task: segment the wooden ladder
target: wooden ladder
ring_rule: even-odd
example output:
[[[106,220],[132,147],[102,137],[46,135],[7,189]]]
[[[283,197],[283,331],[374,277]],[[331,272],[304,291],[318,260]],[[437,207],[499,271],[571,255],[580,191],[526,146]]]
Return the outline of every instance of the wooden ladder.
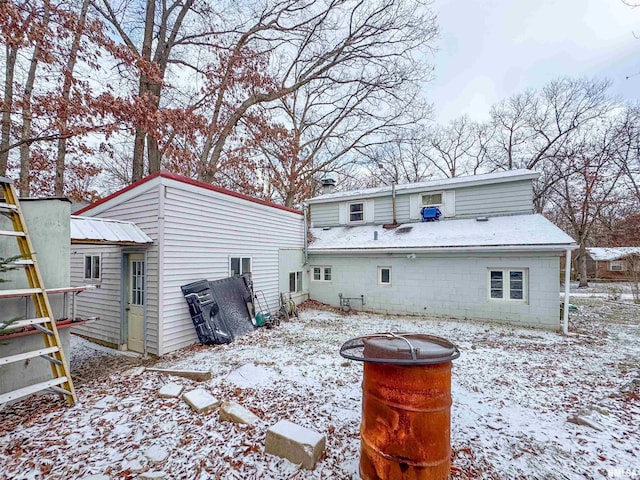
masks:
[[[44,348],[9,356],[0,356],[0,368],[6,365],[38,357],[46,359],[50,364],[53,376],[50,380],[32,385],[0,395],[0,405],[13,400],[41,391],[50,390],[63,396],[69,405],[73,405],[77,400],[68,365],[66,361],[50,303],[42,279],[36,258],[13,182],[9,178],[0,177],[0,184],[5,199],[0,199],[0,213],[9,217],[13,226],[13,230],[0,230],[0,236],[16,237],[21,258],[13,262],[9,266],[23,268],[27,277],[29,288],[13,290],[0,290],[0,298],[31,296],[35,307],[35,318],[13,321],[8,328],[12,330],[31,326],[41,332],[44,340]]]

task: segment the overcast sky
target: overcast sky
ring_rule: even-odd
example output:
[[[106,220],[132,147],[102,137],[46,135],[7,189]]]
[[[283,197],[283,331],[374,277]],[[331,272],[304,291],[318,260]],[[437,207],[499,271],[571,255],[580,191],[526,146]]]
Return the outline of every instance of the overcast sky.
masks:
[[[612,81],[611,92],[633,101],[640,99],[640,39],[634,38],[634,33],[640,37],[640,7],[633,9],[616,0],[433,0],[433,9],[437,13],[440,32],[437,51],[434,58],[435,78],[427,87],[427,97],[433,103],[435,120],[442,123],[465,113],[475,120],[486,120],[490,106],[500,100],[530,87],[539,88],[551,80],[563,76],[578,77],[582,76],[608,78]]]

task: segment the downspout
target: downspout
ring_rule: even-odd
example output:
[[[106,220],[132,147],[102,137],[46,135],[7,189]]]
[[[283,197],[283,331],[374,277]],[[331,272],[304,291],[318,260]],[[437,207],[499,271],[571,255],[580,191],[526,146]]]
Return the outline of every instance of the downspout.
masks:
[[[308,214],[308,210],[309,206],[303,202],[302,204],[303,208],[304,220],[304,264],[307,265],[308,263]]]
[[[565,286],[564,299],[563,322],[563,332],[566,336],[568,333],[569,303],[570,288],[571,250],[567,248],[566,252],[565,271]]]
[[[392,208],[393,222],[392,220],[393,225],[396,225],[397,221],[396,220],[396,191],[395,186],[396,188],[395,182],[392,182],[391,187],[392,185]]]

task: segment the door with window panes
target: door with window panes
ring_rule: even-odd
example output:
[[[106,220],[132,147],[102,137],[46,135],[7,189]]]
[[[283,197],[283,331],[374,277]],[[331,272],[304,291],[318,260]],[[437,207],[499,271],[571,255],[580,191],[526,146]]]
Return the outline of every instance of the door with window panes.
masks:
[[[128,259],[127,292],[127,304],[126,308],[127,318],[127,348],[133,351],[142,353],[144,349],[144,310],[146,283],[144,254],[139,254],[129,254]]]

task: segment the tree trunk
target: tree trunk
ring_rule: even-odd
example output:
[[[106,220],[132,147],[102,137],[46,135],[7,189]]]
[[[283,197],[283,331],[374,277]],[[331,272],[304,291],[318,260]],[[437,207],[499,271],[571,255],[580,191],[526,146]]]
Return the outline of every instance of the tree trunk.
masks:
[[[132,183],[141,179],[144,173],[144,162],[145,144],[147,133],[140,128],[136,128],[134,143],[132,175]],[[150,61],[151,59],[155,12],[155,0],[146,0],[146,10],[145,25],[141,55],[143,59]],[[144,98],[151,88],[145,75],[141,75],[139,83],[139,97]]]
[[[4,92],[2,106],[2,113],[0,141],[0,176],[6,176],[7,168],[9,153],[9,149],[11,129],[11,117],[13,101],[13,80],[17,54],[17,50],[12,49],[7,45],[6,50],[5,81],[4,82]]]
[[[77,26],[74,36],[69,56],[64,73],[65,77],[61,94],[62,94],[64,112],[60,117],[60,138],[58,142],[57,150],[54,191],[56,196],[64,196],[64,181],[65,163],[67,147],[66,131],[68,122],[67,109],[70,99],[73,82],[73,74],[81,40],[86,22],[86,18],[90,0],[84,0],[82,4]]]
[[[23,104],[22,112],[23,120],[20,139],[21,140],[20,151],[20,174],[19,178],[20,194],[23,197],[29,197],[30,193],[30,145],[28,141],[31,136],[32,117],[31,102],[37,67],[42,49],[41,44],[37,43],[34,48],[24,89]],[[47,30],[50,16],[50,12],[46,8],[43,19],[42,29]]]
[[[144,171],[144,158],[145,142],[146,134],[141,128],[136,128],[135,136],[134,141],[134,146],[131,183],[141,179],[143,175]]]
[[[579,283],[579,288],[588,287],[587,274],[587,263],[586,244],[583,242],[581,242],[579,247],[578,260],[578,265],[580,278]]]
[[[160,153],[157,139],[151,135],[147,134],[148,168],[148,173],[151,174],[161,170],[161,153]],[[158,111],[161,88],[160,84],[150,83],[148,86],[148,93],[153,96],[152,100],[154,109]]]

